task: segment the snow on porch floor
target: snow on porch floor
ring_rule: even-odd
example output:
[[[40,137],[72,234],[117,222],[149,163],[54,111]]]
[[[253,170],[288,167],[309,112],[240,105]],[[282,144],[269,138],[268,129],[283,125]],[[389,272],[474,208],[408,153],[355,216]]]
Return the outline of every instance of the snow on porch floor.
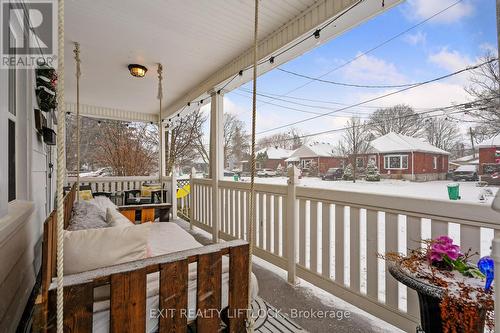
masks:
[[[359,333],[404,332],[397,328],[340,299],[305,281],[301,280],[299,286],[294,287],[287,283],[285,271],[257,257],[253,257],[253,271],[259,283],[259,296],[282,313],[286,315],[307,331],[312,333],[333,332]],[[205,245],[211,244],[211,235],[196,227],[193,231],[189,231],[189,223],[177,218],[175,222],[194,236],[196,240]],[[335,318],[325,318],[320,319],[308,317],[313,311],[331,311]]]

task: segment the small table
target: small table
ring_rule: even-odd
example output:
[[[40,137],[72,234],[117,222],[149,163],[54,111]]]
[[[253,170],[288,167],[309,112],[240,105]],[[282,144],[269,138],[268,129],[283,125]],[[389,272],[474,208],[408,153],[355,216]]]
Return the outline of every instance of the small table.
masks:
[[[172,206],[170,203],[165,203],[161,204],[149,204],[129,205],[119,206],[118,210],[131,221],[135,223],[138,216],[140,216],[141,223],[152,222],[158,217],[161,222],[168,222],[169,220],[170,211]]]

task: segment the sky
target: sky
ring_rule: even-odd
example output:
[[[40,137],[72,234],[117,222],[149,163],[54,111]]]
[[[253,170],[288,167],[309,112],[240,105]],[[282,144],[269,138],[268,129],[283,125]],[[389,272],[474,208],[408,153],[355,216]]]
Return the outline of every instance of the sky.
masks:
[[[375,85],[395,85],[423,81],[447,74],[480,62],[480,58],[488,50],[497,54],[495,0],[463,0],[453,7],[389,43],[341,68],[326,75],[322,79],[356,84]],[[314,77],[318,77],[326,73],[456,2],[456,0],[409,0],[325,43],[279,67],[283,69]],[[297,77],[275,69],[258,78],[258,92],[331,102],[323,103],[288,99],[292,101],[320,107],[314,108],[259,97],[257,112],[257,138],[285,130],[268,131],[276,127],[311,117],[311,114],[287,109],[266,102],[308,111],[325,113],[346,105],[351,105],[398,89],[373,89],[341,87]],[[400,93],[357,107],[293,126],[306,134],[342,128],[353,114],[365,119],[378,107],[405,103],[415,108],[418,113],[426,108],[448,106],[454,103],[462,103],[471,99],[463,89],[470,74],[465,73],[438,82],[429,84]],[[234,114],[244,121],[249,133],[251,117],[251,82],[224,95],[224,111]],[[336,132],[311,138],[311,141],[337,142],[343,133]]]

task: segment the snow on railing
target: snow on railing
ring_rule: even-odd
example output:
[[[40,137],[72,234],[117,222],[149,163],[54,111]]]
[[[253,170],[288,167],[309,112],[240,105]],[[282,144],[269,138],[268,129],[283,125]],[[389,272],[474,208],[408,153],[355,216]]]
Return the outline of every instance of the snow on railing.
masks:
[[[389,274],[385,262],[377,255],[394,251],[406,253],[407,248],[415,248],[421,245],[420,240],[448,234],[465,250],[469,248],[481,255],[489,255],[494,232],[500,233],[500,214],[481,204],[417,198],[394,195],[355,192],[307,187],[300,186],[297,176],[297,170],[290,169],[288,185],[255,184],[256,200],[255,254],[260,257],[288,271],[288,279],[292,284],[299,277],[406,331],[414,331],[419,322],[418,299],[416,293],[398,282]],[[224,240],[237,239],[247,239],[247,228],[249,216],[249,184],[244,182],[219,181],[220,206],[215,215],[212,210],[212,179],[191,179],[191,224],[212,233],[214,219],[220,221],[219,237]]]

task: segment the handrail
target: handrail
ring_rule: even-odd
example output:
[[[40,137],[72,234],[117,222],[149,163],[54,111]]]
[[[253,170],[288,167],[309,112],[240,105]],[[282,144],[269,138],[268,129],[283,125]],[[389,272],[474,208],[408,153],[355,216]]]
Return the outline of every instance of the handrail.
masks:
[[[455,223],[478,224],[485,227],[496,228],[500,225],[500,213],[495,212],[491,208],[481,204],[435,199],[430,200],[418,197],[400,196],[388,194],[381,194],[314,188],[297,186],[297,198],[302,199],[342,204],[344,205],[362,208],[371,208],[402,213],[415,216],[420,216],[426,218],[434,218]]]

